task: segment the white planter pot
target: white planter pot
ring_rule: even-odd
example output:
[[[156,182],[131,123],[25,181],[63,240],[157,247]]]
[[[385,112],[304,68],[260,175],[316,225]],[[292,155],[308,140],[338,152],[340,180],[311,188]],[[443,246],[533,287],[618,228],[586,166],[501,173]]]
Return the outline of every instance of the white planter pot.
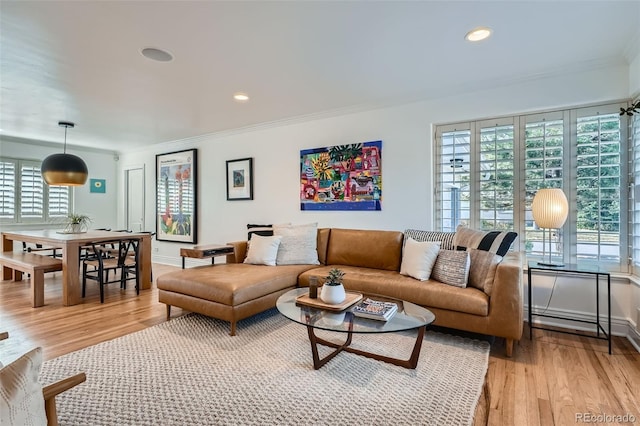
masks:
[[[345,290],[342,284],[338,285],[329,285],[325,284],[322,288],[320,297],[322,301],[328,304],[337,304],[341,303],[345,300],[346,296]]]

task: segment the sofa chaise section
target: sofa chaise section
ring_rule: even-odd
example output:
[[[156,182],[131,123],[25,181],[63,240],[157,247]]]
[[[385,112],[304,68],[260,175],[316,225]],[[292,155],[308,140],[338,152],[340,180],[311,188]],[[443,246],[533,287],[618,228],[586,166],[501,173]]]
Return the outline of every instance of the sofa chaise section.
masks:
[[[241,263],[229,263],[217,265],[210,265],[181,270],[162,275],[156,280],[159,291],[159,302],[166,304],[168,320],[173,305],[187,310],[230,322],[230,334],[235,335],[237,321],[241,320],[274,307],[278,297],[287,291],[296,287],[298,276],[315,265],[289,265],[275,266],[253,265]]]

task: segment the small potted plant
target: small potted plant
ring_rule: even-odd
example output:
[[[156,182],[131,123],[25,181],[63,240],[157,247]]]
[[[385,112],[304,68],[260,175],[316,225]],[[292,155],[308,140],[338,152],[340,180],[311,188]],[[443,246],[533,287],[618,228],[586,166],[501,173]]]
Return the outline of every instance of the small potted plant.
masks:
[[[345,274],[343,271],[337,268],[330,269],[328,276],[324,278],[326,280],[322,288],[320,297],[322,301],[328,304],[338,304],[344,301],[346,297],[344,286],[342,281]]]
[[[64,232],[71,233],[81,233],[87,231],[88,227],[92,220],[89,216],[81,214],[73,213],[69,213],[65,221],[66,225]]]

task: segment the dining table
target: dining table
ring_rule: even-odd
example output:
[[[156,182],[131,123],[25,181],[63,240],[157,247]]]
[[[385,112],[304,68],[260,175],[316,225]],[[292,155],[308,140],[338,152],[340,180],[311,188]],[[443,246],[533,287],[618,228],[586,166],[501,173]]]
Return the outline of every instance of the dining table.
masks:
[[[98,230],[90,230],[79,233],[66,233],[60,230],[46,229],[42,230],[2,231],[2,251],[14,251],[14,241],[29,243],[41,244],[44,246],[57,247],[61,249],[62,273],[62,302],[65,307],[81,303],[80,248],[91,243],[96,243],[134,239],[139,239],[140,289],[151,289],[151,233],[122,232]],[[2,276],[4,280],[12,279],[15,271],[9,267],[3,266]]]

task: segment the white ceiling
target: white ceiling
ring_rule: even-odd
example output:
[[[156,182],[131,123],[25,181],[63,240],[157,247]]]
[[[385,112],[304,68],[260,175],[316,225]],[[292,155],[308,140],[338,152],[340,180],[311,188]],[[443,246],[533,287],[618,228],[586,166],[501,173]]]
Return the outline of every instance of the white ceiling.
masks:
[[[124,151],[131,148],[298,117],[358,109],[431,98],[559,73],[630,62],[638,51],[640,20],[640,1],[530,1],[318,2],[296,1],[283,2],[97,1],[0,1],[0,128],[5,136],[60,142],[65,132],[56,125],[59,120],[75,121],[77,127],[68,134],[69,144]],[[157,47],[170,51],[176,59],[166,63],[150,61],[139,53],[144,47]],[[476,26],[492,27],[494,35],[484,42],[472,44],[463,39],[465,33]],[[231,98],[237,90],[248,93],[252,100],[241,105]]]

